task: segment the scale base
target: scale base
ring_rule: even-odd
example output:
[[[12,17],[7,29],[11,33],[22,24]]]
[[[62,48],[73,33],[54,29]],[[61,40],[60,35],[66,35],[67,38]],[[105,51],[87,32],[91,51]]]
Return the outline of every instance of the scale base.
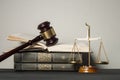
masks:
[[[93,66],[82,66],[79,68],[79,72],[82,73],[96,73],[97,71],[95,67]]]

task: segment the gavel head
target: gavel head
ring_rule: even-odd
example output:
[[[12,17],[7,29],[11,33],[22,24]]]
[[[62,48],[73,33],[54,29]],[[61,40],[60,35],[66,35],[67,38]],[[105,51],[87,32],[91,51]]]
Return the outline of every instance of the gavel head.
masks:
[[[38,28],[41,32],[40,33],[43,38],[44,41],[46,41],[46,46],[50,46],[54,45],[58,42],[58,38],[54,37],[56,36],[56,34],[54,30],[50,25],[50,22],[46,21],[38,25]]]

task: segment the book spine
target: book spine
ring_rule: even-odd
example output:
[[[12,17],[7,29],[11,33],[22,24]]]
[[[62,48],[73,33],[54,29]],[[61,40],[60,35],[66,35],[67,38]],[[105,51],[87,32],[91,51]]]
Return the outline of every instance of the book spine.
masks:
[[[14,65],[14,69],[17,71],[30,71],[30,70],[34,71],[32,70],[36,71],[34,70],[41,71],[76,71],[76,69],[74,65],[75,64],[52,64],[48,63],[50,64],[45,63],[47,64],[33,63],[15,63]]]

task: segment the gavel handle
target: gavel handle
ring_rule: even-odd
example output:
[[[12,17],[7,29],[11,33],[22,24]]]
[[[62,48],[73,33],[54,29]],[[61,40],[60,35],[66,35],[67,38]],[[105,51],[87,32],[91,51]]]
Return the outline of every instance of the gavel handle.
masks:
[[[33,44],[34,43],[39,41],[43,39],[44,38],[40,35],[34,38],[35,39],[30,40],[26,43],[11,50],[1,55],[0,56],[0,62],[12,55],[18,52],[18,51],[23,49],[28,46]]]

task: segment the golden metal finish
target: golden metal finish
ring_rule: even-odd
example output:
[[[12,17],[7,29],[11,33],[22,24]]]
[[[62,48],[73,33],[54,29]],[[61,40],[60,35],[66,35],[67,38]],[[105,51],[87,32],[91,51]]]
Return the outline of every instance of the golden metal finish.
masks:
[[[60,67],[63,69],[65,69],[65,66],[63,65]]]
[[[86,22],[85,26],[86,25],[88,29],[87,35],[89,36],[87,36],[88,40],[88,45],[89,49],[88,56],[88,66],[83,66],[79,68],[79,72],[82,73],[95,73],[96,72],[96,68],[92,66],[91,67],[91,62],[90,57],[91,53],[90,48],[91,48],[90,43],[90,24],[89,26]]]
[[[61,56],[61,59],[64,60],[67,58],[65,56]]]
[[[51,27],[52,28],[40,34],[42,35],[44,39],[50,39],[51,37],[56,35],[56,34],[53,28]]]
[[[86,22],[85,24],[87,28],[87,38],[89,50],[88,53],[88,64],[86,65],[81,67],[80,65],[79,72],[84,73],[95,73],[97,71],[96,67],[91,65],[91,61],[90,56],[91,58],[91,53],[89,52],[91,52],[90,48],[91,50],[91,46],[90,43],[91,45],[90,41],[93,39],[90,37],[90,24],[89,26]],[[96,63],[99,64],[108,64],[109,62],[105,49],[103,45],[102,39],[100,38],[97,39],[96,37],[96,40],[100,39],[101,40],[99,50],[97,59]],[[103,48],[106,60],[107,61],[101,61],[100,55],[101,53],[101,48]],[[93,40],[95,40],[94,38]]]
[[[91,49],[90,42],[90,25],[88,25],[87,23],[85,24],[88,28],[88,34],[87,32],[88,38],[88,45],[89,49],[88,56],[88,64],[90,67],[90,61],[91,63],[90,58],[90,47]]]
[[[52,65],[50,64],[38,64],[38,70],[52,70]]]
[[[109,64],[109,62],[106,51],[105,50],[102,40],[101,40],[99,49],[97,59],[96,64]],[[101,49],[103,48],[104,53],[106,60],[107,61],[101,61],[101,57],[100,59],[101,53]]]
[[[71,61],[69,62],[73,64],[77,63],[75,60],[73,60]]]
[[[70,55],[70,59],[69,57],[70,63],[74,64],[77,63],[82,63],[82,58],[80,54],[80,52],[76,43],[76,39],[74,42],[74,43],[71,54]],[[79,62],[77,59],[76,61],[77,57],[79,57]],[[78,56],[75,55],[78,54]]]
[[[38,53],[38,62],[51,62],[52,58],[52,55],[49,53]]]
[[[83,66],[79,68],[79,72],[82,73],[96,73],[97,71],[97,69],[93,66]]]

